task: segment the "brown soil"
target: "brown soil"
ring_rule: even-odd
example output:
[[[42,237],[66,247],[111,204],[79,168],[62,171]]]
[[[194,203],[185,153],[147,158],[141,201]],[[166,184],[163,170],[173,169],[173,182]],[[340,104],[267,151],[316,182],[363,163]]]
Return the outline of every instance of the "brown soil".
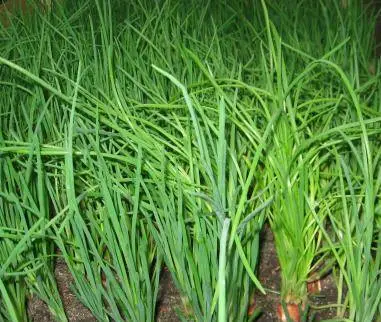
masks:
[[[276,312],[276,307],[279,302],[280,278],[280,271],[272,236],[270,229],[266,226],[262,233],[261,240],[261,246],[259,274],[260,279],[267,292],[266,296],[259,294],[255,294],[255,305],[263,311],[258,321],[263,322],[277,321]],[[70,322],[95,322],[96,320],[88,309],[83,306],[76,298],[71,289],[73,281],[70,273],[65,264],[62,260],[58,260],[56,265],[55,274],[58,286],[63,302],[67,316]],[[181,310],[182,306],[180,294],[176,289],[172,281],[169,271],[164,267],[161,276],[159,293],[157,307],[157,322],[176,322],[180,321],[176,314],[176,310]],[[337,291],[332,278],[329,276],[322,281],[322,290],[319,295],[311,298],[311,302],[315,306],[325,305],[336,302]],[[54,320],[47,307],[43,302],[35,298],[29,300],[28,310],[31,321],[46,322],[53,322]],[[331,318],[335,316],[335,310],[331,308],[317,311],[311,310],[310,315],[314,314],[314,321],[320,321]]]
[[[71,286],[74,282],[73,278],[69,271],[68,267],[62,259],[58,259],[56,263],[55,272],[55,276],[67,318],[71,322],[95,322],[97,321],[86,307],[77,299],[72,290]],[[46,322],[51,322],[55,321],[46,304],[34,296],[28,303],[28,311],[31,321]]]
[[[176,310],[182,310],[182,305],[180,295],[178,291],[175,287],[168,269],[164,268],[161,275],[160,283],[159,298],[157,308],[157,322],[180,322],[180,319],[177,317]]]
[[[74,282],[66,264],[61,259],[56,262],[55,275],[56,279],[67,317],[70,322],[95,322],[97,321],[92,314],[75,296],[71,288]],[[159,298],[157,308],[157,322],[180,322],[176,314],[176,309],[181,309],[181,299],[179,293],[173,283],[168,269],[164,268],[162,272],[160,281]],[[42,301],[36,297],[34,297],[29,300],[28,307],[28,314],[31,321],[46,322],[54,322],[55,320],[53,316],[49,311],[48,306]]]
[[[275,248],[274,247],[274,241],[272,233],[267,225],[262,231],[260,256],[259,277],[262,284],[268,292],[265,296],[258,292],[255,296],[255,305],[262,310],[262,314],[257,321],[260,322],[265,322],[278,321],[276,313],[278,304],[280,299],[280,270]],[[329,275],[321,281],[321,291],[318,295],[310,297],[311,304],[314,308],[324,305],[335,304],[337,299],[337,290],[334,282],[331,276]],[[336,311],[331,308],[316,310],[311,309],[309,315],[314,317],[313,321],[320,321],[332,318],[336,316]]]

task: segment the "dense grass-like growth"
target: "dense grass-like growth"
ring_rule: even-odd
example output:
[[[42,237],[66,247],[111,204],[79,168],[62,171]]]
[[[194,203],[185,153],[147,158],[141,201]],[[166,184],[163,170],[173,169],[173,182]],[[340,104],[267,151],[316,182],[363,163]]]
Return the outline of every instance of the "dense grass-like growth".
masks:
[[[332,273],[338,282],[337,319],[351,321],[373,321],[381,318],[381,203],[381,75],[380,64],[373,57],[372,33],[375,15],[357,2],[343,7],[335,1],[292,1],[284,2],[256,1],[97,1],[66,1],[53,6],[51,12],[26,18],[13,17],[8,28],[0,28],[0,321],[27,321],[26,302],[32,294],[45,302],[58,321],[67,320],[54,277],[54,266],[57,258],[64,260],[73,277],[75,294],[99,321],[154,321],[161,270],[164,265],[168,268],[183,300],[184,308],[179,314],[183,320],[208,321],[247,321],[256,319],[260,308],[252,315],[247,314],[252,294],[267,291],[257,277],[261,230],[267,221],[273,233],[281,271],[280,310],[289,320],[299,321],[309,303],[307,284]],[[298,307],[293,316],[291,307]]]

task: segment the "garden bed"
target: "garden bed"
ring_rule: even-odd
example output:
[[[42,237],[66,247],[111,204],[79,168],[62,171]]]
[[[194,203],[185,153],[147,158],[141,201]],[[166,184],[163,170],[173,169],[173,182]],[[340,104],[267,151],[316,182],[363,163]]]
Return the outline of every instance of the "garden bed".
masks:
[[[29,10],[29,6],[1,15],[5,25],[0,27],[0,290],[0,320],[73,321],[274,321],[341,320],[359,322],[381,319],[381,144],[381,67],[374,35],[377,22],[375,7],[364,3],[328,0],[319,2],[227,1],[144,1],[127,3],[123,0],[79,2],[69,0],[49,6],[49,10]]]
[[[255,306],[261,310],[261,314],[257,321],[262,322],[266,322],[277,321],[276,307],[279,302],[280,286],[280,270],[275,251],[273,239],[270,229],[266,227],[263,232],[262,236],[261,259],[259,269],[259,277],[262,283],[269,291],[265,297],[258,292],[255,297]],[[88,309],[85,308],[75,297],[70,288],[73,282],[71,275],[64,263],[60,260],[56,265],[55,274],[65,308],[69,321],[76,322],[92,322],[96,320]],[[160,290],[158,298],[156,321],[161,322],[176,322],[180,321],[177,315],[177,310],[183,310],[183,307],[180,294],[174,285],[169,272],[165,267],[161,273]],[[317,306],[324,306],[324,309],[311,311],[310,317],[314,316],[314,321],[320,321],[334,318],[336,314],[335,308],[329,306],[336,304],[337,294],[337,290],[334,282],[330,274],[322,281],[322,290],[313,300],[313,304]],[[50,313],[48,307],[40,300],[33,298],[29,303],[29,316],[32,321],[49,322],[53,322],[54,318]]]

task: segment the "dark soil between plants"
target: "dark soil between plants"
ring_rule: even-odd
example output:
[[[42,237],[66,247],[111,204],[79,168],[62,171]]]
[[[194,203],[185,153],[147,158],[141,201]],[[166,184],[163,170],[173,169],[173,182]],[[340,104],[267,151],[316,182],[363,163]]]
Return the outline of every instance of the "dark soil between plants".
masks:
[[[255,295],[255,306],[261,309],[262,313],[258,321],[263,322],[277,321],[276,312],[276,307],[279,302],[280,278],[280,271],[274,246],[273,237],[270,229],[266,226],[262,233],[261,240],[261,248],[259,272],[259,277],[264,287],[268,290],[265,296],[259,293]],[[73,279],[66,265],[62,260],[58,260],[55,269],[55,274],[59,289],[67,316],[70,322],[95,322],[96,320],[88,309],[83,306],[76,298],[71,289]],[[176,314],[176,310],[182,310],[182,304],[180,295],[173,283],[169,271],[164,267],[161,276],[159,296],[157,306],[157,322],[175,322],[180,321]],[[322,281],[322,290],[319,296],[311,299],[312,303],[317,306],[331,304],[335,303],[337,294],[335,285],[331,277],[329,276]],[[40,299],[32,298],[28,304],[28,311],[31,321],[46,322],[53,322],[54,320],[47,307]],[[314,321],[320,321],[334,317],[336,312],[333,308],[316,311],[311,310],[311,314],[315,315]]]
[[[260,261],[258,276],[262,284],[267,291],[267,295],[262,295],[259,291],[255,296],[255,306],[261,309],[262,313],[257,322],[265,322],[278,321],[276,313],[278,304],[280,299],[280,286],[281,282],[280,277],[280,269],[274,244],[273,234],[267,225],[261,234]],[[310,298],[311,303],[314,307],[323,306],[328,306],[337,302],[337,290],[331,275],[329,275],[321,281],[321,292],[317,295]],[[311,309],[309,313],[310,317],[314,317],[313,321],[321,321],[332,318],[336,316],[336,311],[333,307],[322,310],[315,310]]]

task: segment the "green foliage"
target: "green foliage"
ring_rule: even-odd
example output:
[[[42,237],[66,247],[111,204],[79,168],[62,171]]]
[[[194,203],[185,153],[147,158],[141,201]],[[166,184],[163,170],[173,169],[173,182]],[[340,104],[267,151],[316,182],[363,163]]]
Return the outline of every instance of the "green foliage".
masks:
[[[26,301],[32,293],[42,299],[59,321],[67,321],[54,278],[55,258],[62,257],[71,272],[77,297],[101,321],[154,321],[162,265],[167,266],[184,302],[183,318],[198,321],[246,321],[250,295],[255,291],[266,292],[255,274],[259,261],[260,233],[266,219],[270,223],[281,268],[283,301],[305,304],[308,300],[306,283],[333,271],[338,277],[337,317],[357,321],[370,321],[380,317],[380,185],[381,93],[380,66],[371,59],[373,47],[371,33],[374,16],[366,19],[364,7],[354,4],[342,9],[337,1],[292,1],[287,3],[264,1],[169,1],[110,1],[66,1],[64,5],[57,4],[49,14],[32,17],[29,22],[15,16],[7,29],[0,27],[0,188],[0,319],[15,321],[26,320]]]

